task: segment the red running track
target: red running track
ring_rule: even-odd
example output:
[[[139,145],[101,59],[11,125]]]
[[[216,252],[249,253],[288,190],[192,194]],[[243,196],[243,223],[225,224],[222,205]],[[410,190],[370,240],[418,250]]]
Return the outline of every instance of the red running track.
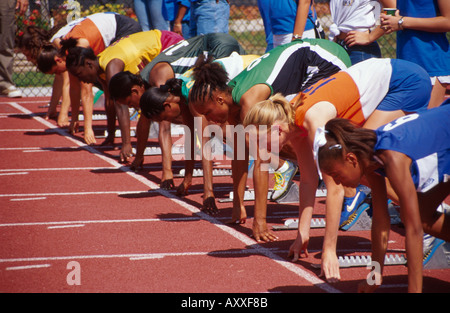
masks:
[[[217,203],[221,213],[214,217],[201,213],[202,178],[195,178],[189,195],[183,198],[176,197],[173,192],[159,191],[160,156],[146,156],[144,171],[135,173],[117,162],[118,150],[113,148],[89,147],[83,143],[81,132],[72,136],[64,129],[56,128],[54,121],[43,120],[47,98],[26,98],[15,100],[0,98],[0,240],[0,291],[8,293],[27,292],[118,292],[197,293],[300,293],[355,292],[359,281],[365,279],[370,270],[363,268],[341,269],[341,283],[327,284],[312,265],[320,263],[324,229],[312,229],[309,247],[310,255],[293,264],[287,257],[288,249],[296,235],[295,231],[282,231],[275,233],[281,238],[277,242],[258,244],[250,237],[254,202],[248,202],[248,219],[245,225],[231,226],[224,223],[231,215],[230,203]],[[338,255],[370,255],[370,231],[355,232],[339,232]],[[407,271],[405,266],[388,266],[385,271],[384,285],[377,291],[389,293],[407,291]],[[424,275],[424,292],[450,292],[450,270],[425,270]],[[285,219],[297,217],[297,205],[268,203],[268,226],[283,224]],[[393,226],[390,237],[389,253],[404,254],[403,229]],[[216,198],[226,198],[232,187],[231,177],[214,177]],[[318,198],[314,217],[324,217],[324,198]],[[104,122],[95,122],[95,129],[104,129]],[[178,169],[183,168],[183,162],[177,161],[173,165]],[[176,178],[176,186],[181,182],[181,178]]]

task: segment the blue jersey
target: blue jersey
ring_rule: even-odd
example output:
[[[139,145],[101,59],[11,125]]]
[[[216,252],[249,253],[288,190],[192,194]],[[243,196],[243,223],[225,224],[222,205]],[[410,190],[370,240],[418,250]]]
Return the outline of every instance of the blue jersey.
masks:
[[[294,29],[295,22],[298,4],[298,0],[270,0],[270,22],[272,29],[273,34],[278,35],[283,35],[293,33]],[[314,7],[310,5],[310,8],[307,21],[306,20],[305,31],[309,30],[314,28],[314,24],[316,19],[315,14]]]
[[[417,192],[424,192],[428,191],[440,183],[450,180],[450,99],[439,107],[428,110],[418,114],[417,113],[404,116],[376,130],[377,140],[374,151],[383,150],[390,150],[399,152],[405,154],[412,160],[411,173]]]

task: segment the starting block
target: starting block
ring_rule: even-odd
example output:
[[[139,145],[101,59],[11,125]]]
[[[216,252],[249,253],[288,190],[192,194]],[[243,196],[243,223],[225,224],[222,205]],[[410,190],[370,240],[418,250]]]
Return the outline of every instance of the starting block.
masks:
[[[119,129],[115,131],[114,137],[117,138],[121,138],[121,130]],[[106,130],[103,131],[105,132],[101,135],[95,137],[97,138],[106,138],[108,135],[108,131]],[[136,129],[132,128],[130,130],[130,137],[136,137]]]
[[[340,256],[338,259],[340,268],[361,267],[366,267],[372,263],[371,256],[343,256],[345,257]],[[407,261],[404,255],[385,255],[385,261],[384,266],[400,265],[406,265]]]
[[[297,196],[296,201],[290,197],[288,197],[284,196],[276,201],[278,203],[298,203],[298,187],[295,183],[293,185],[297,186],[297,187],[289,187],[291,188],[295,191],[296,189]],[[245,191],[244,201],[254,201],[255,199],[254,190],[249,190]],[[232,197],[232,193],[230,193],[230,197],[229,198],[219,199],[219,202],[232,202],[233,198]],[[268,195],[267,200],[271,200],[271,196],[273,192],[272,188],[268,191]],[[323,192],[319,190],[318,190],[316,194],[322,194]]]
[[[160,147],[158,146],[156,147],[147,147],[144,152],[144,156],[151,156],[158,155],[162,155],[162,152]],[[184,150],[185,151],[183,146],[173,146],[172,149],[172,154],[184,154]],[[136,149],[132,147],[132,151],[135,155],[136,153]]]
[[[424,258],[423,267],[425,269],[446,269],[450,268],[450,242],[443,242],[436,247],[431,250]]]
[[[215,176],[231,176],[232,172],[232,170],[230,169],[213,169],[212,173],[214,177]],[[194,169],[193,173],[193,177],[203,177],[203,170],[201,169]],[[179,172],[179,174],[175,174],[174,177],[184,177],[185,175],[185,169],[181,169]]]
[[[93,114],[92,116],[92,120],[95,121],[102,121],[107,120],[107,118],[106,114]],[[79,114],[78,117],[78,121],[84,121],[84,116],[83,114]]]
[[[284,225],[275,225],[271,228],[274,230],[297,230],[298,228],[298,219],[289,219],[285,221]],[[326,224],[326,222],[324,218],[314,218],[312,219],[311,220],[311,228],[325,228]]]
[[[339,268],[365,267],[370,266],[372,262],[371,256],[338,256]],[[406,265],[408,263],[404,255],[391,254],[385,256],[385,261],[384,266]],[[312,264],[312,267],[316,268],[320,268],[322,264]]]
[[[299,203],[299,186],[294,182],[292,182],[287,191],[284,195],[276,200],[274,201],[279,204]],[[319,187],[316,191],[316,197],[326,197],[327,195],[327,189],[322,186],[323,187]]]
[[[244,194],[244,201],[251,201],[255,200],[255,194],[254,190],[246,190]],[[232,202],[234,197],[234,193],[232,190],[229,194],[229,198],[218,199],[218,202],[221,203]],[[267,198],[269,200],[271,196],[272,192],[273,191],[269,190]]]

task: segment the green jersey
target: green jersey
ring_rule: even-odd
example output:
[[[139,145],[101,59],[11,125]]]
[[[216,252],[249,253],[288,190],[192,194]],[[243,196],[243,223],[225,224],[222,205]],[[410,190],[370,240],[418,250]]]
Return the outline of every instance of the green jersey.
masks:
[[[141,77],[147,82],[149,82],[149,76],[151,71],[156,64],[163,62],[170,64],[177,78],[195,65],[199,55],[203,54],[212,56],[215,58],[222,58],[230,56],[234,52],[241,54],[245,54],[245,52],[236,39],[229,34],[219,33],[212,33],[210,34],[202,35],[183,40],[165,49],[148,64],[145,67],[140,73]]]
[[[335,73],[352,65],[350,59],[344,48],[337,44],[328,40],[320,39],[305,39],[301,40],[296,40],[292,42],[275,48],[254,61],[243,71],[228,83],[232,89],[232,95],[234,103],[238,105],[243,95],[252,87],[259,84],[266,84],[271,90],[271,94],[280,93],[290,100],[297,94],[319,80]]]

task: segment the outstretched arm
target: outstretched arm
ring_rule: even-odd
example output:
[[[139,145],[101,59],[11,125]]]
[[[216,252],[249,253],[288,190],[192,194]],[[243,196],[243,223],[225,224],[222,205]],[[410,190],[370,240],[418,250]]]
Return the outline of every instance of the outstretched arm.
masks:
[[[423,238],[423,229],[420,214],[416,189],[411,176],[410,167],[412,162],[410,158],[404,154],[395,151],[385,150],[378,155],[385,166],[386,175],[399,198],[400,212],[406,231],[406,251],[408,262],[408,279],[409,283],[408,292],[422,292],[422,278]]]
[[[114,105],[120,128],[121,132],[122,142],[122,146],[120,154],[120,162],[127,162],[129,158],[133,155],[132,150],[131,144],[130,127],[130,119],[128,107],[115,101],[111,104]],[[108,64],[105,71],[106,75],[106,88],[109,88],[109,83],[112,77],[116,74],[124,70],[125,66],[124,62],[119,59],[112,59]],[[105,93],[106,95],[110,93]]]
[[[372,240],[372,261],[378,263],[371,263],[375,266],[372,273],[369,278],[359,284],[358,291],[366,293],[375,291],[381,284],[385,257],[388,245],[390,226],[390,218],[387,205],[387,196],[386,179],[383,177],[374,173],[369,173],[365,176],[371,188],[373,213],[372,220],[371,238]]]

